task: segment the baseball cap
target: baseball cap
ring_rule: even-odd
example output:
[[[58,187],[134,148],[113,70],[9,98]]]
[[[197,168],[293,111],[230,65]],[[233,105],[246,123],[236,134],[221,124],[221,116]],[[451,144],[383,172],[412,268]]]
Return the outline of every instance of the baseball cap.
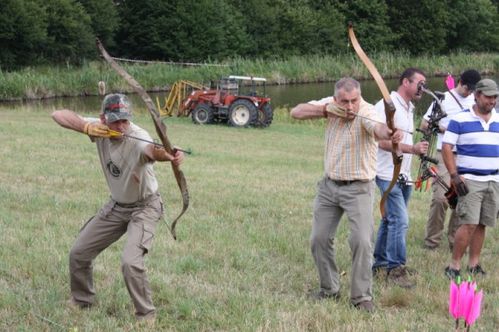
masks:
[[[470,91],[474,91],[476,83],[481,80],[481,76],[479,72],[475,70],[472,69],[464,71],[461,75],[460,78],[461,85],[466,85]]]
[[[120,120],[128,120],[132,118],[131,107],[128,97],[123,94],[108,94],[104,99],[102,103],[102,112],[105,117],[107,122],[111,123]]]
[[[478,91],[487,96],[498,96],[499,92],[497,84],[494,80],[490,79],[483,79],[476,84],[475,90]]]

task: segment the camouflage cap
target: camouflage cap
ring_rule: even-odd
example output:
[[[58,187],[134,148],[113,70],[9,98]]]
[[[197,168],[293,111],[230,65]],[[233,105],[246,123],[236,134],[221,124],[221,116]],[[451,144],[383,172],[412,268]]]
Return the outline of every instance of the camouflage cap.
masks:
[[[104,99],[102,103],[102,112],[105,117],[107,122],[110,123],[120,120],[130,120],[132,117],[131,109],[131,105],[126,95],[120,94],[108,94]]]
[[[483,79],[477,83],[475,89],[483,94],[487,96],[498,96],[499,92],[497,84],[494,80],[490,79]]]

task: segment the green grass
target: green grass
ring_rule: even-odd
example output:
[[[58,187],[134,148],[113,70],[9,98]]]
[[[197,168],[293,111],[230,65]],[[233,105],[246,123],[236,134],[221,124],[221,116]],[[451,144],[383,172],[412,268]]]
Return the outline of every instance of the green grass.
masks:
[[[320,122],[290,120],[285,110],[278,110],[274,123],[268,129],[237,129],[224,126],[196,126],[187,118],[166,118],[169,136],[174,144],[194,150],[182,167],[187,179],[192,204],[177,226],[178,241],[173,241],[165,222],[158,227],[152,252],[147,257],[148,272],[158,313],[156,330],[179,331],[451,331],[454,324],[447,311],[449,282],[442,273],[451,256],[445,247],[429,253],[421,248],[431,193],[414,193],[410,206],[411,225],[408,236],[408,264],[419,271],[416,288],[410,291],[392,288],[377,280],[374,285],[376,312],[372,317],[349,306],[350,262],[347,221],[340,225],[337,237],[337,262],[345,274],[341,279],[343,297],[339,303],[332,301],[316,303],[306,299],[307,292],[318,287],[318,277],[308,248],[315,185],[322,175],[323,138],[324,128]],[[49,117],[50,110],[13,110],[2,108],[0,112],[0,153],[3,157],[0,166],[0,331],[146,331],[146,327],[136,326],[133,316],[133,307],[120,273],[120,256],[123,238],[103,252],[95,261],[94,277],[98,302],[93,309],[75,312],[65,307],[65,301],[69,298],[68,253],[80,227],[107,199],[109,194],[93,146],[85,136],[59,127]],[[499,238],[496,228],[488,232],[481,263],[489,274],[477,283],[485,292],[482,314],[472,331],[493,331],[499,323],[499,279],[495,262],[499,247]],[[181,200],[169,164],[156,164],[156,170],[169,221],[181,210]],[[146,114],[137,114],[135,121],[153,133],[152,123]],[[376,226],[379,213],[376,208]]]
[[[266,77],[269,84],[284,84],[334,81],[344,76],[350,76],[360,79],[372,79],[366,68],[353,52],[344,55],[310,56],[297,56],[284,60],[247,59],[239,58],[228,60],[220,66],[208,66],[186,67],[164,64],[138,65],[122,64],[130,74],[138,80],[149,91],[167,91],[176,80],[190,80],[208,85],[212,81],[231,74]],[[133,91],[119,78],[111,68],[102,62],[87,62],[79,67],[69,65],[49,67],[28,67],[16,72],[7,72],[0,70],[0,100],[34,99],[67,96],[77,96],[94,95],[98,94],[97,81],[106,81],[108,91],[118,91],[129,92]],[[423,69],[428,76],[445,75],[449,73],[456,75],[470,67],[470,58],[474,59],[472,66],[484,74],[493,75],[499,71],[499,53],[482,53],[474,54],[458,52],[446,56],[426,55],[415,57],[403,52],[393,53],[380,52],[370,55],[382,76],[388,78],[396,78],[406,67],[417,67]]]

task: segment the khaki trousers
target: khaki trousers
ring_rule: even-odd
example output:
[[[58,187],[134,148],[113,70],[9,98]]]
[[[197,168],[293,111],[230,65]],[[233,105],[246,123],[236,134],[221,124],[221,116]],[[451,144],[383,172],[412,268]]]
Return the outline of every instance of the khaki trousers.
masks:
[[[352,256],[351,287],[351,302],[355,304],[372,300],[372,261],[373,257],[372,246],[374,231],[373,209],[374,181],[364,182],[359,181],[344,185],[339,185],[326,177],[318,183],[317,193],[314,203],[314,212],[311,236],[311,250],[319,275],[321,290],[329,294],[337,293],[340,289],[338,268],[335,261],[334,239],[342,215],[345,211],[349,221],[349,244]]]
[[[70,270],[70,284],[72,296],[76,302],[82,305],[90,305],[94,302],[95,292],[92,275],[93,261],[99,253],[118,240],[123,234],[127,233],[127,239],[121,256],[121,267],[126,286],[134,304],[136,317],[142,317],[152,314],[156,311],[152,301],[151,291],[147,277],[144,262],[144,256],[151,248],[156,226],[163,213],[163,205],[159,194],[154,194],[142,201],[132,204],[120,204],[111,200],[92,218],[83,226],[70,252],[69,262]]]
[[[432,187],[432,198],[426,228],[426,233],[424,241],[425,245],[426,246],[431,248],[438,247],[440,244],[444,228],[447,210],[449,207],[447,200],[445,196],[446,190],[439,185],[433,182]],[[459,225],[459,219],[455,210],[451,210],[451,213],[448,226],[447,237],[449,246],[453,247],[455,233]],[[437,166],[438,173],[447,184],[450,184],[450,176],[446,168],[440,151],[438,151],[437,158],[439,162]]]

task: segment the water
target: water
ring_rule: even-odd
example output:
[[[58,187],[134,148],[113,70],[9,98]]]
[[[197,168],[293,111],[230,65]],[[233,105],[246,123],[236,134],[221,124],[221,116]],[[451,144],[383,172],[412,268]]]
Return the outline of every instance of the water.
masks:
[[[266,95],[272,98],[271,102],[274,108],[286,107],[291,108],[297,104],[319,99],[332,95],[334,87],[334,82],[326,83],[295,84],[291,85],[275,85],[266,87]],[[98,114],[102,98],[98,96],[91,96],[89,97],[76,97],[58,98],[33,101],[11,102],[0,103],[0,108],[19,108],[31,110],[40,110],[51,111],[57,109],[67,108],[79,112],[94,112]],[[371,103],[375,103],[381,98],[381,94],[376,84],[373,80],[361,81],[362,94],[365,100]],[[446,89],[443,76],[435,78],[429,78],[427,81],[428,88],[433,91],[445,91]],[[432,100],[430,96],[425,95],[416,106],[416,113],[421,115],[425,112]],[[399,84],[397,79],[384,80],[389,90],[395,90]],[[151,97],[155,102],[157,96],[163,105],[166,92],[161,93],[150,93]],[[133,104],[138,105],[144,105],[137,94],[131,94],[130,98]],[[499,77],[492,77],[497,81],[499,81]]]

